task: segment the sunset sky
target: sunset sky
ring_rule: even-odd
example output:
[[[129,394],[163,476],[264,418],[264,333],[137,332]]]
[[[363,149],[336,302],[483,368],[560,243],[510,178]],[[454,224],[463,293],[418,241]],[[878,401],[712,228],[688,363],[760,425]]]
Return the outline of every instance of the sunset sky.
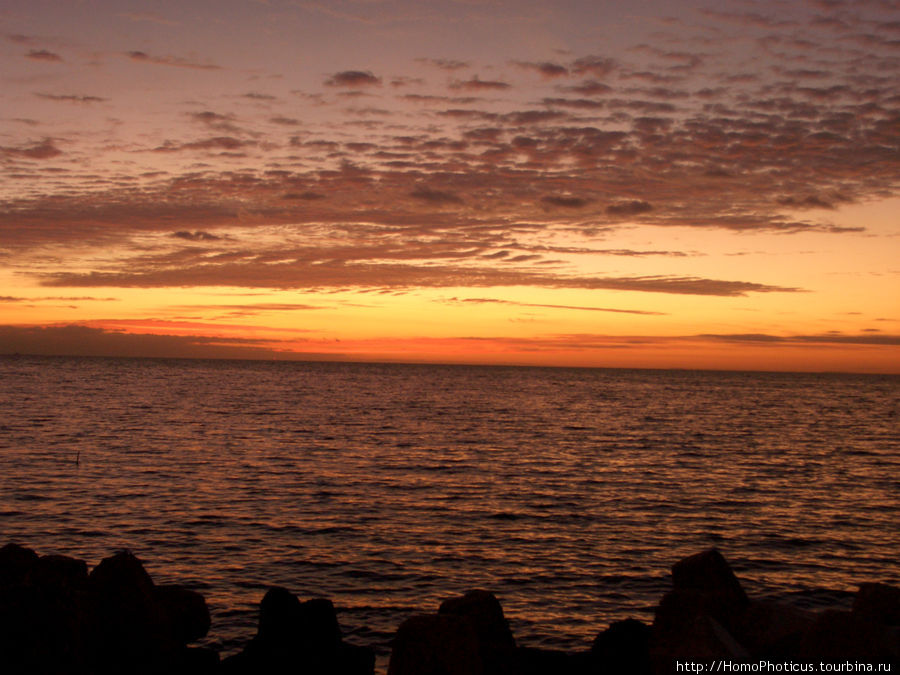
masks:
[[[895,0],[731,0],[599,2],[595,0],[158,0],[4,0],[0,5],[0,353],[178,356],[637,367],[900,372],[900,4]]]

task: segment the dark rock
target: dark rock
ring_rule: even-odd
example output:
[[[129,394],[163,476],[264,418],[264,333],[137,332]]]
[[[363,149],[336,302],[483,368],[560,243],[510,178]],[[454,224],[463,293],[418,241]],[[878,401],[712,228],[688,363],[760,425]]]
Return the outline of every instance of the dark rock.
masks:
[[[452,615],[471,619],[478,641],[485,675],[500,675],[512,672],[512,663],[516,644],[500,604],[493,594],[484,590],[472,590],[463,595],[445,600],[440,606],[438,614]]]
[[[685,589],[702,591],[714,595],[737,610],[744,610],[749,600],[740,583],[725,559],[717,549],[713,548],[683,559],[675,564],[672,569],[673,588],[677,590]]]
[[[140,561],[127,550],[103,560],[89,575],[88,589],[92,612],[91,630],[93,663],[99,672],[159,672],[168,666],[179,646],[169,629],[169,624],[161,606],[157,601],[153,582]]]
[[[313,599],[302,603],[289,591],[281,587],[272,587],[265,595],[260,604],[260,616],[257,634],[241,653],[228,658],[223,663],[223,673],[251,673],[286,670],[319,675],[369,675],[374,672],[374,653],[372,649],[344,644],[333,604],[328,599]]]
[[[854,614],[860,615],[882,624],[896,626],[900,625],[900,588],[880,583],[862,583],[855,597],[852,610]]]
[[[612,673],[617,671],[596,670],[589,653],[572,653],[556,650],[527,647],[518,647],[515,652],[513,664],[515,675],[592,675],[596,673]],[[632,672],[630,669],[621,672]]]
[[[400,625],[395,636],[387,675],[483,675],[484,671],[474,621],[469,617],[444,613],[433,615],[419,615],[408,618]]]
[[[793,656],[800,637],[811,627],[815,620],[815,614],[810,611],[778,603],[751,600],[746,610],[737,622],[736,636],[747,647],[754,659],[789,659]]]
[[[220,659],[218,652],[210,648],[194,647],[185,647],[179,652],[173,671],[179,673],[183,673],[186,675],[213,675],[219,671]]]
[[[654,631],[653,645],[651,649],[651,659],[653,666],[653,672],[661,674],[674,672],[676,661],[702,661],[725,660],[736,662],[749,662],[750,656],[746,649],[736,641],[726,628],[711,616],[702,614],[695,616],[679,627],[663,634]]]
[[[26,577],[38,559],[37,552],[14,543],[8,543],[0,549],[0,588],[24,583]]]
[[[302,639],[307,649],[329,654],[339,649],[342,643],[342,636],[335,609],[331,600],[323,598],[316,598],[300,603],[300,627]]]
[[[154,588],[155,599],[161,608],[163,615],[169,626],[169,630],[176,641],[185,644],[202,638],[207,634],[211,624],[210,614],[204,597],[198,593],[177,585],[161,585]]]
[[[628,672],[637,675],[645,675],[651,673],[650,646],[652,630],[649,626],[637,620],[629,618],[612,624],[595,638],[591,650],[591,657],[597,672]]]
[[[85,589],[88,579],[87,565],[84,561],[60,555],[46,555],[39,557],[30,570],[28,576],[28,582],[36,586],[51,588],[75,590],[81,590]]]
[[[800,639],[796,659],[801,660],[831,662],[850,660],[887,663],[898,656],[895,642],[896,634],[884,626],[865,617],[847,611],[827,610],[817,615],[813,623]]]
[[[8,672],[85,672],[87,659],[86,638],[87,599],[85,589],[87,570],[85,562],[62,556],[46,556],[38,558],[31,550],[4,546],[8,568],[15,570],[6,579],[18,579],[17,583],[3,586],[0,596],[0,649]]]

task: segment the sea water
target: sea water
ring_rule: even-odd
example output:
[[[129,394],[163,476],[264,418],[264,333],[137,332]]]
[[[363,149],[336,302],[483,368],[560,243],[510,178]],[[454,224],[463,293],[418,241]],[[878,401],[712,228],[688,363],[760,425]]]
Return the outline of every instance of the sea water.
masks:
[[[265,362],[17,357],[0,360],[0,540],[85,559],[90,566],[124,547],[140,557],[157,583],[180,583],[204,593],[213,616],[207,644],[231,654],[255,633],[258,603],[268,586],[283,585],[302,598],[326,596],[334,600],[347,641],[376,646],[383,664],[392,633],[407,615],[435,611],[442,599],[475,588],[491,589],[499,598],[519,644],[573,650],[589,648],[592,638],[612,621],[632,616],[650,622],[655,604],[669,585],[668,569],[680,558],[714,545],[724,553],[750,593],[815,608],[845,605],[860,581],[900,582],[900,417],[900,378],[894,376]]]

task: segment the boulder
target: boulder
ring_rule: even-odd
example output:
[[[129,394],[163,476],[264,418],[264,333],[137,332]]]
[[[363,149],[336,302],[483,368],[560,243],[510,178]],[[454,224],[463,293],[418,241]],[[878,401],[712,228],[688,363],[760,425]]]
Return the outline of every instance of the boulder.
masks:
[[[0,565],[5,566],[7,584],[0,586],[0,649],[9,672],[82,672],[86,667],[86,637],[87,601],[86,594],[87,568],[84,562],[62,556],[38,556],[32,551],[11,545],[3,548],[5,560]]]
[[[736,612],[742,611],[748,605],[748,597],[727,561],[717,549],[712,548],[683,559],[675,564],[672,569],[673,588],[677,590],[685,589],[701,591],[713,595]]]
[[[0,549],[0,588],[24,583],[26,577],[40,556],[32,550],[14,543],[8,543]]]
[[[485,675],[502,675],[512,671],[512,663],[516,644],[500,604],[493,594],[485,590],[471,590],[463,595],[445,600],[440,606],[438,613],[471,619],[477,639]]]
[[[736,636],[748,650],[754,659],[789,659],[793,656],[800,638],[815,622],[815,614],[810,611],[779,603],[750,600],[747,608],[737,622]]]
[[[371,675],[374,671],[374,651],[369,648],[357,647],[343,643],[335,609],[330,600],[318,598],[302,602],[285,588],[275,587],[269,589],[260,603],[260,616],[257,634],[240,653],[223,661],[223,671],[227,673],[252,673],[274,671],[297,671],[312,675]]]
[[[748,661],[750,653],[735,637],[740,627],[740,622],[749,605],[748,597],[725,559],[717,549],[712,548],[679,561],[672,568],[673,589],[662,598],[656,611],[652,631],[651,661],[655,672],[666,673],[671,670],[675,661],[727,659],[734,661]]]
[[[593,675],[597,673],[611,673],[616,671],[597,670],[590,654],[585,652],[571,653],[558,650],[528,647],[517,647],[515,655],[513,672],[517,675]],[[634,672],[627,670],[622,672]]]
[[[604,631],[598,634],[593,643],[591,650],[591,658],[596,672],[628,672],[637,675],[645,675],[651,673],[650,650],[652,628],[637,620],[629,618],[612,624]]]
[[[88,581],[88,571],[85,561],[61,555],[43,555],[36,560],[28,574],[28,582],[34,585],[47,588],[66,589],[72,591],[80,591],[85,589]]]
[[[736,662],[750,662],[750,656],[747,650],[713,617],[701,614],[695,616],[676,629],[663,634],[654,631],[651,658],[653,673],[665,674],[674,672],[676,661],[693,661],[698,662],[720,660]]]
[[[177,585],[160,585],[154,587],[154,596],[162,611],[163,616],[169,627],[169,631],[178,643],[185,644],[201,639],[207,634],[211,624],[210,614],[205,599],[201,594]]]
[[[816,616],[815,620],[809,628],[800,638],[796,658],[801,661],[818,661],[836,663],[840,661],[855,661],[873,663],[887,663],[897,657],[896,633],[885,626],[853,612],[838,610],[826,610]]]
[[[853,613],[885,625],[900,626],[900,588],[881,583],[862,583],[855,597],[852,609]]]
[[[178,650],[179,644],[170,630],[166,615],[157,599],[153,582],[140,560],[128,551],[122,551],[104,560],[91,571],[88,580],[88,591],[92,614],[90,629],[93,663],[98,672],[159,672],[170,665],[171,658]]]
[[[394,638],[388,671],[388,675],[484,675],[478,637],[474,621],[469,617],[446,612],[442,614],[420,615],[409,617],[400,625]]]

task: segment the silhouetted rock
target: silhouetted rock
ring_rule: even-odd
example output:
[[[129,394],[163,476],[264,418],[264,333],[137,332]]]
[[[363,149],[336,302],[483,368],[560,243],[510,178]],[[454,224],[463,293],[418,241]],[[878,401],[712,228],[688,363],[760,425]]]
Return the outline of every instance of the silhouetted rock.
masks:
[[[86,593],[87,568],[84,562],[62,556],[45,556],[38,558],[34,552],[20,547],[6,546],[4,550],[7,576],[0,592],[0,653],[9,672],[61,672],[76,673],[85,671],[87,656],[85,636],[87,598]]]
[[[272,587],[265,595],[260,604],[260,616],[257,634],[240,653],[223,661],[223,671],[229,673],[253,673],[291,671],[320,675],[369,675],[374,672],[374,653],[371,649],[344,644],[333,605],[328,599],[314,599],[302,603],[289,591],[281,587]]]
[[[484,590],[471,590],[460,596],[445,600],[440,606],[438,613],[468,618],[472,621],[478,642],[484,673],[488,675],[504,675],[511,672],[514,652],[516,644],[500,604],[493,594]]]
[[[597,670],[589,652],[571,653],[559,650],[525,647],[518,647],[515,654],[513,672],[517,675],[593,675],[597,673],[611,673],[616,671]],[[622,672],[632,673],[631,669]]]
[[[213,675],[219,672],[220,658],[219,653],[213,649],[198,647],[184,647],[178,654],[173,671],[178,673],[182,673],[186,675]]]
[[[177,642],[184,644],[201,639],[207,634],[211,624],[210,614],[204,597],[198,593],[177,585],[161,585],[154,588],[155,601],[160,605],[165,620],[168,624],[170,632]]]
[[[749,603],[747,596],[730,567],[719,551],[713,548],[688,557],[676,563],[672,568],[673,590],[664,595],[656,611],[653,626],[651,656],[654,672],[668,673],[676,660],[728,659],[741,662],[750,658],[747,649],[736,640],[734,634]]]
[[[91,632],[93,665],[100,672],[159,672],[170,665],[179,645],[169,628],[163,609],[157,601],[153,582],[140,561],[127,550],[103,560],[89,575],[88,586],[92,612]]]
[[[34,551],[14,543],[8,543],[0,549],[0,588],[24,583],[25,579],[31,568],[38,560],[38,554]]]
[[[855,597],[852,610],[854,614],[860,615],[882,624],[900,626],[900,588],[881,583],[862,583]]]
[[[742,616],[738,619],[736,636],[746,646],[754,659],[791,659],[796,651],[800,637],[813,625],[816,616],[813,612],[778,603],[751,600]]]
[[[28,573],[28,582],[37,586],[72,590],[84,590],[88,581],[88,573],[87,566],[84,561],[60,555],[46,555],[38,558]]]
[[[637,620],[629,618],[612,624],[604,631],[598,634],[593,643],[591,650],[591,656],[596,672],[627,672],[636,675],[645,675],[651,673],[650,646],[652,630],[649,626]]]
[[[797,660],[832,662],[849,660],[886,663],[897,657],[896,645],[892,642],[896,639],[896,633],[886,627],[867,618],[851,612],[838,610],[827,610],[817,615],[812,625],[800,638],[797,653]]]
[[[725,559],[717,549],[712,548],[683,559],[672,567],[673,588],[677,590],[687,589],[700,591],[715,596],[738,612],[747,606],[748,598],[740,583]]]
[[[469,617],[445,613],[443,614],[419,615],[408,618],[400,625],[394,638],[388,671],[388,675],[485,675],[474,621]]]

